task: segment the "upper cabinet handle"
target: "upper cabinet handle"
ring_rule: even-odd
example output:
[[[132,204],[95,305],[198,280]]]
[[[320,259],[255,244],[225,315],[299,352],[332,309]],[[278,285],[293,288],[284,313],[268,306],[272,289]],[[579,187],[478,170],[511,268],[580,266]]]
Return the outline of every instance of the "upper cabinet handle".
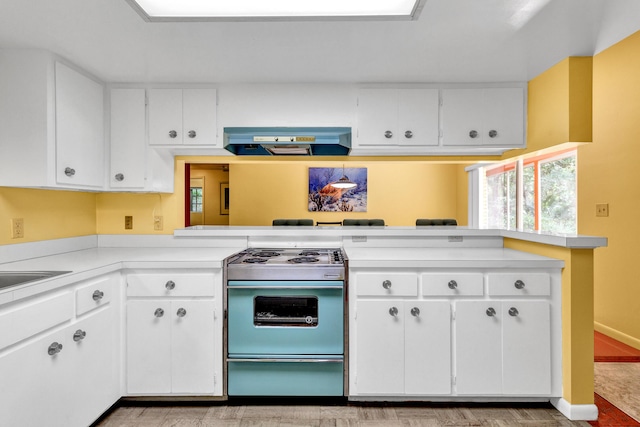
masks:
[[[471,130],[469,133],[469,137],[472,138],[477,138],[478,136],[478,132],[475,130]]]
[[[490,130],[488,134],[490,138],[494,138],[497,137],[498,133],[496,130]]]
[[[177,132],[175,130],[171,130],[170,132],[169,130],[169,137],[172,138],[176,138],[177,136]]]
[[[120,173],[119,173],[115,175],[115,180],[119,182],[123,181],[124,179],[124,174]]]
[[[389,139],[393,137],[393,132],[389,130],[386,130],[384,134],[385,138]]]
[[[192,130],[188,132],[188,137],[191,138],[195,138],[196,136],[196,131]]]
[[[411,130],[406,130],[404,136],[405,134],[405,138],[409,139],[413,137],[413,134]]]
[[[76,172],[75,169],[68,167],[66,167],[64,171],[65,175],[69,177],[70,177],[74,176]]]

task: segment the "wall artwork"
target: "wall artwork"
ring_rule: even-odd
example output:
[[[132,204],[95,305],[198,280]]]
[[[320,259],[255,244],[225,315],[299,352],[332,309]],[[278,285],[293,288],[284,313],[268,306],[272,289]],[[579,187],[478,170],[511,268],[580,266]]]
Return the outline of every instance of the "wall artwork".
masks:
[[[342,168],[309,168],[309,181],[308,210],[312,212],[367,212],[367,168]],[[339,187],[352,187],[350,188],[337,188]]]

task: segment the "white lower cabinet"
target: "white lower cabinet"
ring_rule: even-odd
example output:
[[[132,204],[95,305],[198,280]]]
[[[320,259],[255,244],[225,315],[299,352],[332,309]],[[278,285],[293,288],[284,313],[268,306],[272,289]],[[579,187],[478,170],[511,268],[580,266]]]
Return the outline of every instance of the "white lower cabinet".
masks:
[[[19,346],[0,357],[0,377],[3,383],[0,398],[3,407],[12,409],[0,411],[0,426],[40,426],[83,427],[89,425],[120,398],[117,335],[115,311],[112,307],[106,307],[67,327],[47,334],[27,344]]]
[[[548,395],[551,391],[551,344],[550,305],[547,301],[504,300],[506,301],[463,301],[455,303],[455,352],[456,390],[458,394],[469,395]]]
[[[408,395],[447,394],[451,393],[451,368],[450,304],[445,301],[414,301],[385,299],[358,301],[356,305],[355,386],[358,394],[404,394]]]
[[[214,317],[215,309],[213,301],[134,300],[127,303],[127,381],[129,394],[165,394],[169,393],[192,394],[213,394],[215,390],[215,350]]]
[[[222,289],[221,272],[140,272],[128,275],[127,280],[126,338],[127,388],[128,395],[222,395],[222,323],[216,314],[222,312]]]

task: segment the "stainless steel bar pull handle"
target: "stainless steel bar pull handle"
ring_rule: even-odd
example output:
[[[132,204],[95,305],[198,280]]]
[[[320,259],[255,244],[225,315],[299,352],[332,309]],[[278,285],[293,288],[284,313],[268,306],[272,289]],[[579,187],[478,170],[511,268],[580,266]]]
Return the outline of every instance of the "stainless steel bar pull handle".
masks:
[[[391,307],[389,310],[389,314],[394,317],[398,315],[398,309],[395,307]]]
[[[384,280],[382,284],[383,288],[386,289],[390,289],[392,285],[391,281],[389,280]]]

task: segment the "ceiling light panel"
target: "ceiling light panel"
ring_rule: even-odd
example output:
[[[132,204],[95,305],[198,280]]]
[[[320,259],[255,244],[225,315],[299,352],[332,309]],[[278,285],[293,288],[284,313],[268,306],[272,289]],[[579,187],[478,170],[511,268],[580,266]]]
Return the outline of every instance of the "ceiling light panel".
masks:
[[[426,0],[318,0],[314,1],[288,0],[217,0],[127,0],[147,21],[228,20],[331,20],[366,19],[411,20],[417,18]]]

